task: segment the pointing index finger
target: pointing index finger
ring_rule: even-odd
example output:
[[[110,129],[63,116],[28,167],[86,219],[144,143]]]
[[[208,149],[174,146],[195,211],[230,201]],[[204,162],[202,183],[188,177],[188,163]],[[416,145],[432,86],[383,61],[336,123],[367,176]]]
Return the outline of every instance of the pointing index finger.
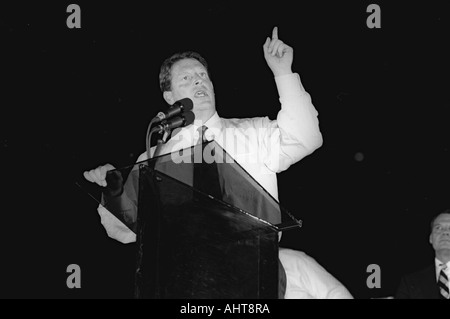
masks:
[[[272,35],[272,40],[277,39],[278,39],[278,27],[274,27]]]

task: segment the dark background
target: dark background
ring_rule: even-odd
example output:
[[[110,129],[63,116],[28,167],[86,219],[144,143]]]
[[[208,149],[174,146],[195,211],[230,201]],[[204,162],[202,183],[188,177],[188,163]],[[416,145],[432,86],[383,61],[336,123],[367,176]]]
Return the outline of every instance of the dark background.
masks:
[[[344,284],[356,298],[373,298],[393,295],[403,273],[420,269],[433,261],[433,252],[428,242],[430,215],[448,207],[450,145],[448,130],[447,69],[448,16],[441,1],[416,4],[406,1],[391,3],[380,0],[382,29],[369,29],[366,25],[368,1],[339,2],[301,1],[246,4],[242,2],[218,1],[157,4],[121,2],[76,2],[81,8],[81,29],[68,29],[66,25],[68,1],[3,4],[0,9],[1,69],[2,83],[0,153],[3,169],[0,294],[1,298],[131,298],[133,291],[134,245],[123,245],[107,237],[96,211],[97,204],[74,184],[82,172],[108,162],[120,166],[134,162],[145,149],[145,134],[149,120],[165,107],[158,85],[158,71],[163,60],[176,51],[193,50],[200,52],[209,61],[216,92],[217,109],[222,117],[243,117],[266,116],[275,119],[279,106],[275,83],[263,57],[262,45],[274,26],[279,26],[279,38],[294,48],[294,71],[298,72],[318,111],[324,146],[279,176],[280,203],[305,223],[303,228],[285,233],[281,245],[307,252]],[[66,267],[71,264],[80,264],[82,289],[69,290],[66,286]],[[381,289],[370,289],[366,286],[367,268],[371,263],[381,266]]]

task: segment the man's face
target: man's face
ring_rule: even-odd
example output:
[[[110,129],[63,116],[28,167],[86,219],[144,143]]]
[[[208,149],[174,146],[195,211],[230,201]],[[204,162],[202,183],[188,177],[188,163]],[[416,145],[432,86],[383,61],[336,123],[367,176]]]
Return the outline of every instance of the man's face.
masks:
[[[436,252],[445,250],[450,251],[450,214],[445,213],[438,216],[435,220],[433,225],[432,232],[430,235],[430,242]]]
[[[164,97],[169,104],[172,104],[177,101],[186,97],[192,99],[194,106],[194,112],[208,110],[215,111],[215,98],[213,85],[209,77],[206,69],[200,62],[195,59],[184,59],[176,62],[172,67],[171,74],[172,78],[171,83],[171,91],[164,92]]]

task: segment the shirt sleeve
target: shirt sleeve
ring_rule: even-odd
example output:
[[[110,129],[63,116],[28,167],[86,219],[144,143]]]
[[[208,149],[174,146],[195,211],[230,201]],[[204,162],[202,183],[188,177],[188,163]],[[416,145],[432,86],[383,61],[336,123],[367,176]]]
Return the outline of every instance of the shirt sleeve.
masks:
[[[139,190],[138,181],[139,179],[138,170],[133,169],[128,175],[126,180],[123,185],[123,189],[120,195],[108,196],[102,193],[102,201],[97,210],[101,219],[101,223],[107,232],[108,236],[122,243],[130,243],[136,241],[137,215],[138,188]],[[139,162],[146,159],[146,152],[139,157],[137,162]]]
[[[342,284],[311,257],[303,252],[284,248],[279,249],[279,258],[285,270],[287,279],[285,299],[354,299],[349,292]]]
[[[294,73],[277,77],[275,79],[280,99],[281,107],[276,120],[272,121],[266,118],[267,123],[263,124],[268,127],[263,138],[263,144],[265,148],[266,158],[265,164],[271,170],[277,173],[285,170],[291,165],[295,163],[311,153],[322,145],[323,141],[319,127],[318,114],[312,103],[310,95],[304,89],[302,85],[298,74]]]
[[[136,241],[136,235],[135,231],[137,226],[137,205],[138,183],[138,172],[133,170],[125,183],[124,192],[116,201],[113,199],[108,202],[108,198],[102,197],[102,205],[99,205],[97,210],[101,219],[101,223],[105,229],[108,236],[122,243],[126,244],[131,243]],[[145,152],[138,157],[137,162],[138,163],[147,159],[147,153]],[[156,147],[152,147],[151,152],[154,153]],[[104,205],[108,207],[107,209]]]
[[[105,229],[109,237],[114,239],[124,244],[131,243],[136,241],[136,234],[131,230],[123,223],[103,206],[100,204],[97,210],[99,214],[101,219],[101,223]]]

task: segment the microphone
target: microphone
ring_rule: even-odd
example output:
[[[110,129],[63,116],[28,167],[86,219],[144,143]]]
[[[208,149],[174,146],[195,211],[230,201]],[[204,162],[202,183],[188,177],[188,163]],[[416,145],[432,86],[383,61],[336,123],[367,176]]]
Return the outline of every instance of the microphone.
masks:
[[[189,98],[184,98],[178,101],[177,101],[171,106],[169,108],[166,112],[160,112],[154,117],[155,123],[168,119],[181,113],[191,111],[193,108],[193,101]]]
[[[187,126],[193,123],[195,119],[195,115],[192,111],[188,111],[183,113],[181,115],[165,121],[159,125],[156,126],[151,130],[154,131],[172,130],[176,128]]]

